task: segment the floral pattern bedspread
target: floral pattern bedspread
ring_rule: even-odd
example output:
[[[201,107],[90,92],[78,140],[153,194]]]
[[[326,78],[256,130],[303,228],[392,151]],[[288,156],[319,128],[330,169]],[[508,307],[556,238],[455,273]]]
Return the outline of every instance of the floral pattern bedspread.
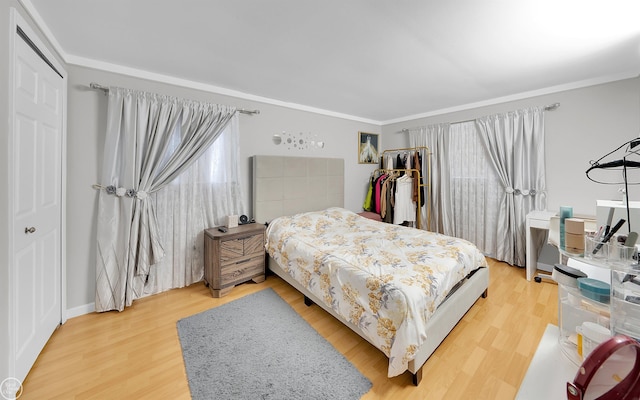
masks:
[[[404,373],[419,347],[426,340],[426,322],[454,286],[476,268],[487,265],[484,255],[468,241],[416,229],[373,221],[341,208],[330,208],[323,211],[305,213],[273,220],[267,228],[266,250],[287,273],[302,284],[344,318],[360,328],[371,342],[389,357],[388,377]]]

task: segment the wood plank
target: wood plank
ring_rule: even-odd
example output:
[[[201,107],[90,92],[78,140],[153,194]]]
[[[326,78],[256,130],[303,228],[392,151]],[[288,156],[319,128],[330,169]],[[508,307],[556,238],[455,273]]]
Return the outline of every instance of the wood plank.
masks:
[[[486,299],[479,299],[424,366],[422,384],[414,388],[409,372],[395,378],[387,378],[387,359],[383,354],[315,305],[305,307],[302,295],[278,277],[270,276],[262,283],[247,283],[239,285],[224,298],[212,298],[208,289],[201,283],[140,299],[123,312],[93,313],[71,319],[54,333],[25,381],[22,399],[118,398],[153,399],[191,399],[176,328],[178,320],[266,288],[271,287],[373,383],[372,389],[362,399],[513,399],[524,376],[547,323],[557,324],[557,286],[548,282],[537,283],[525,281],[525,270],[489,259],[491,277],[489,295]]]

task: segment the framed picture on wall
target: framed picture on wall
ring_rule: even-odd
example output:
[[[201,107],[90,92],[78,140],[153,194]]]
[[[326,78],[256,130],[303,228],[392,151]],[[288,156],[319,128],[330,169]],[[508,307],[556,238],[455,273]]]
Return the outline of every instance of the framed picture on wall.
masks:
[[[379,134],[370,133],[362,132],[358,132],[358,162],[361,164],[377,164],[379,161]]]

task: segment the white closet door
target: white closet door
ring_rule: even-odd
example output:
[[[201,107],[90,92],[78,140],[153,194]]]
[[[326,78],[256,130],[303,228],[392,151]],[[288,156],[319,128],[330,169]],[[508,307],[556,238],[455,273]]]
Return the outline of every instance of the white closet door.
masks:
[[[13,60],[13,92],[14,110],[13,114],[11,186],[12,198],[12,269],[13,315],[12,336],[14,360],[14,378],[23,380],[53,332],[62,321],[62,273],[62,198],[63,110],[63,89],[66,81],[44,61],[22,37],[16,35]]]

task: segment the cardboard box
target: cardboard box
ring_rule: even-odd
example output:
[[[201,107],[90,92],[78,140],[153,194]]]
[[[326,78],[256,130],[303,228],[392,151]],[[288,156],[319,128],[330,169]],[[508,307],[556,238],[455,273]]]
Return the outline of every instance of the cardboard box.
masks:
[[[568,233],[578,235],[582,235],[584,234],[585,226],[584,220],[579,218],[569,218],[565,219],[565,233]]]
[[[565,247],[569,252],[569,248],[577,250],[584,251],[584,233],[578,234],[574,234],[565,232]]]

